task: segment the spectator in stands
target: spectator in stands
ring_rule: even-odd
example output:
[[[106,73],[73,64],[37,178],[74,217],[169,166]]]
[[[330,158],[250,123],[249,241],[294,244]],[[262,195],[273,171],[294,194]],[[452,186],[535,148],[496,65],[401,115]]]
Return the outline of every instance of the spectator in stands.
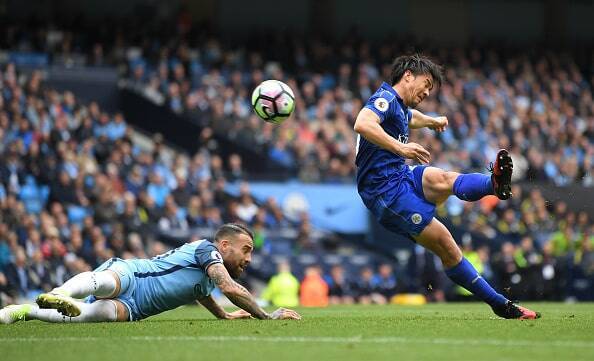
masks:
[[[321,275],[321,270],[319,266],[308,266],[305,270],[305,276],[301,283],[300,292],[300,305],[306,307],[326,307],[329,303],[329,297],[328,299],[329,290],[328,286]]]
[[[522,280],[516,260],[514,256],[516,251],[516,246],[510,242],[506,242],[501,246],[501,250],[494,257],[493,261],[495,274],[500,283],[500,287],[507,293],[512,294],[518,290],[518,285]]]
[[[7,243],[5,238],[8,231],[6,224],[0,222],[0,270],[3,270],[7,265],[11,263],[12,254],[11,249]]]
[[[76,193],[71,180],[70,176],[67,171],[64,170],[59,173],[58,178],[51,186],[50,193],[50,202],[57,202],[61,204],[70,205],[74,205],[79,204],[79,200]]]
[[[176,181],[176,187],[172,192],[173,200],[175,204],[183,208],[187,208],[191,198],[193,194],[191,187],[187,181],[187,177],[186,172],[180,170],[175,173]]]
[[[237,154],[231,154],[228,161],[229,165],[229,170],[227,178],[230,182],[240,181],[244,180],[245,176],[243,172],[242,166],[242,162],[241,157]]]
[[[541,288],[543,283],[542,276],[542,269],[541,265],[542,261],[542,255],[535,249],[533,241],[531,237],[527,236],[522,238],[520,245],[516,250],[514,254],[514,257],[519,268],[520,274],[522,278],[524,286],[523,291],[522,298],[529,299],[533,299],[537,297],[537,295],[543,293]]]
[[[187,231],[189,227],[185,216],[185,212],[181,211],[177,206],[172,196],[167,196],[165,203],[165,207],[164,213],[160,219],[158,223],[159,230],[164,233],[170,231],[176,230],[181,231]]]
[[[397,281],[395,276],[391,265],[385,263],[380,265],[378,269],[378,273],[374,276],[373,281],[375,291],[379,293],[389,300],[396,294],[397,290]]]
[[[329,275],[324,279],[328,285],[329,289],[329,305],[340,304],[353,304],[355,300],[354,297],[354,293],[351,287],[351,281],[346,278],[345,271],[343,267],[339,265],[335,265],[331,267]]]
[[[357,303],[362,304],[378,304],[382,305],[387,303],[386,297],[380,293],[376,292],[374,281],[374,275],[372,267],[363,267],[360,272],[359,276],[353,283],[352,287],[355,295]]]
[[[237,206],[237,216],[243,223],[247,224],[251,224],[254,218],[258,212],[258,207],[253,200],[251,195],[249,193],[249,189],[242,192],[239,202]]]
[[[291,272],[290,265],[286,259],[277,264],[277,274],[270,279],[265,289],[262,293],[261,298],[269,302],[276,307],[295,307],[299,305],[299,291],[300,285],[298,280]]]
[[[29,278],[31,282],[29,286],[29,291],[32,291],[36,293],[47,292],[51,290],[53,286],[51,280],[51,271],[40,250],[37,250],[33,255],[31,259],[29,270]]]
[[[594,246],[590,238],[584,236],[579,243],[578,248],[573,255],[570,268],[571,276],[568,280],[569,284],[569,295],[578,299],[586,301],[590,301],[594,300],[594,296],[591,291],[591,288],[594,283]]]
[[[15,252],[14,261],[5,268],[5,273],[8,286],[14,291],[14,296],[21,299],[26,299],[29,291],[33,289],[29,273],[29,268],[27,264],[26,255],[25,251],[20,247],[18,247]]]
[[[15,302],[11,296],[12,292],[5,275],[3,272],[0,272],[0,306],[3,307],[7,305],[15,303]]]
[[[150,181],[147,187],[147,192],[148,196],[152,199],[157,207],[162,207],[165,205],[165,201],[170,192],[170,190],[164,182],[162,176],[157,172],[153,172],[150,177]]]
[[[541,298],[545,300],[557,300],[561,298],[563,294],[561,286],[563,276],[562,267],[560,267],[560,260],[553,255],[552,243],[548,242],[543,247],[542,271],[541,269],[543,281]]]

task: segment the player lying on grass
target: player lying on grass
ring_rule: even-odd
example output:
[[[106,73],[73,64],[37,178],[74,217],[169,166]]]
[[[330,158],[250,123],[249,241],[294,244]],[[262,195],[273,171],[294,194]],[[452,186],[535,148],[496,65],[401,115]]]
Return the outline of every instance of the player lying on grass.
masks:
[[[497,315],[504,318],[531,319],[541,317],[538,313],[516,305],[494,290],[464,257],[448,229],[434,217],[436,205],[443,203],[452,194],[465,201],[477,201],[487,195],[494,195],[503,200],[511,197],[511,178],[513,167],[512,160],[507,151],[500,150],[489,174],[461,174],[427,166],[430,161],[430,153],[422,146],[415,143],[408,143],[409,129],[428,128],[441,132],[448,126],[447,117],[431,117],[413,109],[427,97],[435,84],[440,85],[442,81],[442,69],[427,58],[419,55],[397,57],[393,65],[390,84],[385,83],[372,95],[358,115],[353,129],[359,134],[356,161],[358,191],[365,205],[385,228],[396,233],[404,234],[435,253],[441,260],[450,279],[490,305]],[[415,167],[404,164],[407,158],[423,164]]]
[[[192,242],[150,259],[125,260],[113,258],[99,266],[95,271],[78,274],[59,287],[37,297],[37,305],[12,305],[0,310],[0,322],[5,323],[28,320],[40,320],[50,322],[90,322],[135,321],[197,301],[219,319],[257,318],[262,319],[301,319],[300,315],[292,310],[281,308],[270,314],[258,306],[253,296],[242,286],[235,281],[250,263],[253,246],[253,233],[243,225],[229,223],[220,227],[215,234],[214,243],[204,240]],[[210,293],[216,285],[240,310],[229,313],[216,303]],[[76,300],[86,298],[83,302]]]

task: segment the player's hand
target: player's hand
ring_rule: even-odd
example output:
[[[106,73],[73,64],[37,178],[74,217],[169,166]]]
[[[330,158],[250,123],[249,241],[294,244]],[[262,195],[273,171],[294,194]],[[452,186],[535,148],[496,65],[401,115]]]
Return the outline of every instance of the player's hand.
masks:
[[[408,159],[412,159],[422,164],[428,164],[430,160],[430,154],[425,148],[420,145],[416,143],[410,142],[412,143],[407,143],[402,145],[401,152],[400,152],[402,156]]]
[[[247,319],[252,318],[252,315],[248,312],[242,309],[239,309],[239,310],[229,313],[227,313],[225,319],[229,320],[240,319]]]
[[[278,320],[284,320],[289,319],[300,320],[301,316],[296,312],[292,310],[284,308],[279,308],[270,315],[271,319]]]
[[[438,116],[440,117],[434,117],[433,119],[433,123],[428,127],[438,132],[442,132],[445,131],[448,125],[448,121],[447,117],[443,116]]]

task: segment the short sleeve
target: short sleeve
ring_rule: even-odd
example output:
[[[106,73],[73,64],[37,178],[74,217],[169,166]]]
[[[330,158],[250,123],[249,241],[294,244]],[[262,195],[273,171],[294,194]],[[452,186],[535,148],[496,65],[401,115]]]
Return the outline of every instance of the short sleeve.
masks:
[[[383,90],[379,90],[371,96],[367,102],[364,107],[369,109],[375,113],[380,118],[380,122],[383,122],[389,112],[390,106],[391,101],[394,99],[394,95],[387,91]]]
[[[212,265],[216,263],[223,264],[223,259],[217,248],[211,243],[207,241],[205,241],[196,248],[195,255],[195,260],[199,267],[201,267],[205,271]]]

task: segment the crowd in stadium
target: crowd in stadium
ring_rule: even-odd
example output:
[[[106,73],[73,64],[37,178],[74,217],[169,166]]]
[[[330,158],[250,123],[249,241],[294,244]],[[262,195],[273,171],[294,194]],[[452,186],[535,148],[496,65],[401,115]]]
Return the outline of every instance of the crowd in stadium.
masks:
[[[141,49],[128,59],[130,81],[150,98],[159,99],[177,113],[185,113],[242,142],[265,146],[271,158],[287,165],[297,164],[300,178],[305,181],[350,182],[355,171],[352,124],[363,103],[389,75],[391,58],[399,53],[399,49],[385,45],[372,54],[369,43],[333,48],[314,43],[306,48],[297,46],[289,51],[297,63],[292,65],[288,58],[270,62],[257,52],[244,52],[240,49],[226,49],[215,39],[191,50],[185,43],[176,48]],[[428,145],[434,156],[433,163],[445,169],[464,171],[483,170],[499,147],[509,148],[515,160],[515,180],[548,181],[560,186],[577,183],[589,186],[593,184],[592,165],[594,154],[594,117],[591,84],[574,62],[559,55],[548,54],[534,62],[527,52],[505,57],[496,51],[482,51],[478,48],[465,51],[443,49],[439,54],[440,59],[447,59],[446,83],[419,109],[427,113],[447,114],[451,125],[448,131],[438,136],[431,132],[411,133],[411,140]],[[285,79],[300,99],[293,120],[280,127],[268,125],[262,130],[261,123],[250,110],[250,91],[260,82],[268,78]]]
[[[37,31],[26,32],[20,24],[5,24],[0,44],[11,44],[16,50],[47,52],[55,63],[69,65],[76,64],[98,66],[117,65],[127,69],[125,76],[152,100],[165,103],[176,113],[186,113],[237,140],[253,146],[262,145],[273,159],[288,166],[298,165],[299,178],[307,181],[350,182],[354,173],[354,143],[351,126],[362,104],[389,75],[390,63],[395,55],[411,51],[413,43],[399,39],[387,39],[378,47],[362,39],[355,33],[347,35],[344,41],[325,42],[315,37],[304,37],[289,33],[257,34],[239,45],[219,39],[204,27],[175,25],[155,28],[138,26],[138,18],[121,23],[112,19],[93,26],[91,31],[80,24],[67,30],[41,25]],[[449,115],[450,130],[438,137],[430,132],[411,132],[411,140],[428,145],[434,156],[433,163],[444,168],[463,171],[483,170],[499,147],[509,147],[515,160],[515,179],[553,182],[558,185],[576,184],[593,185],[592,169],[594,133],[594,111],[592,103],[592,69],[588,68],[587,48],[585,59],[569,53],[484,46],[437,48],[428,43],[423,50],[445,65],[446,83],[420,107],[423,112]],[[251,90],[261,81],[268,78],[285,79],[300,100],[292,120],[281,127],[263,126],[250,109]]]
[[[247,183],[238,199],[222,191],[226,181],[244,180],[240,154],[225,159],[204,149],[191,156],[167,151],[163,139],[154,136],[151,149],[140,148],[121,114],[107,114],[95,103],[81,104],[71,92],[60,93],[44,86],[40,71],[25,77],[11,64],[2,66],[0,76],[0,218],[0,304],[58,285],[73,274],[91,269],[110,257],[145,257],[162,253],[168,247],[157,239],[161,233],[174,230],[216,226],[228,221],[241,221],[257,229],[296,227],[305,240],[310,225],[289,222],[273,200],[257,205],[251,197]],[[316,40],[303,44],[295,40],[286,42],[286,53],[271,52],[266,62],[260,53],[224,47],[214,38],[194,48],[183,42],[170,47],[152,43],[128,44],[123,41],[92,46],[89,64],[126,63],[128,82],[154,101],[163,103],[176,113],[189,115],[216,132],[224,131],[235,140],[266,149],[269,157],[298,170],[298,177],[304,181],[351,182],[355,173],[353,120],[365,100],[388,74],[391,57],[403,49],[385,45],[376,54],[367,43],[348,43],[333,49]],[[433,98],[423,103],[422,112],[448,114],[451,128],[439,137],[430,132],[411,132],[411,140],[428,146],[438,167],[461,171],[483,171],[498,147],[509,147],[514,159],[516,180],[548,181],[561,186],[576,183],[591,187],[594,150],[594,109],[592,103],[592,82],[572,61],[550,53],[535,60],[523,52],[504,58],[498,52],[473,48],[467,51],[441,49],[434,53],[447,65],[446,81]],[[563,298],[578,295],[573,279],[594,277],[594,231],[587,213],[576,213],[560,202],[551,206],[537,189],[528,194],[516,185],[512,201],[498,202],[490,198],[471,204],[452,198],[439,212],[445,217],[494,242],[486,244],[464,243],[467,255],[496,285],[528,298]],[[345,274],[339,268],[309,269],[305,277],[318,275],[326,285],[330,303],[387,302],[396,291],[426,292],[433,300],[442,300],[449,289],[430,255],[417,265],[422,278],[405,286],[389,267],[365,268],[358,274]],[[278,128],[258,120],[250,110],[249,97],[253,85],[267,78],[285,79],[299,99],[294,117]],[[56,60],[74,56],[63,45],[74,40],[64,35],[61,50],[54,54]],[[212,133],[204,131],[201,140],[205,145]],[[389,281],[390,288],[380,281],[384,274]]]

